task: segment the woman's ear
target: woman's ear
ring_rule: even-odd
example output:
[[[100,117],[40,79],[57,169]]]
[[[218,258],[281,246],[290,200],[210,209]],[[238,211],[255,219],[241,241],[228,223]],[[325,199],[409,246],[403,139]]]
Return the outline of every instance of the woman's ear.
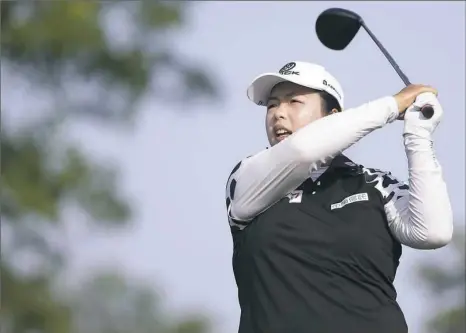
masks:
[[[335,108],[333,108],[330,112],[329,114],[334,114],[340,112]]]

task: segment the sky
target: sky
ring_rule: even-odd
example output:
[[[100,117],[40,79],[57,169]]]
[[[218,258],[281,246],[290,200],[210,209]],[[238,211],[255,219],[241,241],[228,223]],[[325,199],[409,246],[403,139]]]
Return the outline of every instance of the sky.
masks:
[[[186,105],[182,114],[174,107],[150,96],[143,101],[131,133],[121,133],[94,126],[75,126],[69,133],[92,157],[117,163],[121,173],[121,186],[134,204],[136,214],[129,230],[113,234],[103,232],[90,236],[75,226],[68,230],[73,256],[72,268],[77,272],[86,272],[93,268],[115,265],[158,286],[169,307],[178,310],[200,310],[212,315],[216,324],[214,333],[236,333],[239,317],[236,287],[231,266],[232,242],[224,206],[224,193],[226,180],[233,166],[241,159],[263,149],[268,145],[264,128],[264,109],[253,104],[246,98],[246,88],[254,77],[264,72],[275,71],[288,62],[296,60],[314,62],[324,66],[343,84],[346,108],[354,107],[371,100],[396,93],[404,87],[402,81],[364,31],[360,31],[350,46],[343,51],[331,51],[320,44],[313,30],[318,13],[330,7],[341,7],[358,12],[413,82],[432,85],[439,90],[439,99],[445,111],[444,118],[434,136],[437,155],[443,169],[459,228],[463,228],[465,189],[465,2],[264,2],[227,2],[211,1],[194,4],[184,28],[175,34],[172,46],[186,57],[200,62],[205,70],[217,79],[224,98],[216,103]],[[448,248],[423,252],[405,248],[395,283],[398,291],[398,300],[404,312],[412,333],[422,333],[421,324],[435,308],[432,299],[415,275],[415,266],[421,262],[440,262],[450,255]],[[390,171],[399,178],[407,178],[407,164],[402,142],[402,122],[397,122],[372,133],[346,152],[351,159],[363,165]],[[86,217],[74,215],[75,225],[86,222]]]

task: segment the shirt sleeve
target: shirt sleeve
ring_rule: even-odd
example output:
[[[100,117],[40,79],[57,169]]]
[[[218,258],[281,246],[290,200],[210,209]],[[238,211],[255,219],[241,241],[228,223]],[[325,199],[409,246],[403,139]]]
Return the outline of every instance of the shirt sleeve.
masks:
[[[443,179],[441,167],[437,161],[430,140],[407,135],[405,139],[405,145],[409,169],[409,182],[401,182],[389,173],[367,168],[366,172],[369,177],[368,181],[373,183],[382,195],[385,211],[391,232],[396,239],[402,244],[415,249],[435,249],[447,245],[452,238],[453,228],[453,216],[446,185]]]
[[[307,179],[312,171],[317,169],[321,164],[327,162],[371,132],[397,119],[398,113],[398,107],[396,101],[391,95],[365,104],[359,107],[325,117],[309,124],[279,143],[239,162],[231,173],[226,186],[226,199],[229,222],[232,227],[244,229],[252,219],[280,200]],[[328,133],[338,133],[338,135],[328,135]]]

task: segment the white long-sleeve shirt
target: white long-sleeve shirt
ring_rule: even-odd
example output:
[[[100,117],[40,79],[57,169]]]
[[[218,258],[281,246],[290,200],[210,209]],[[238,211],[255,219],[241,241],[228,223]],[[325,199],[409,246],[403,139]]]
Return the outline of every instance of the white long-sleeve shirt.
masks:
[[[230,176],[227,186],[227,202],[230,224],[243,228],[256,216],[267,209],[296,188],[308,178],[318,175],[325,171],[324,165],[372,131],[396,120],[399,114],[396,100],[389,96],[340,113],[328,116],[309,124],[291,135],[287,139],[240,162]],[[404,141],[408,161],[409,175],[409,183],[405,184],[397,180],[389,173],[378,171],[373,175],[375,186],[381,193],[385,204],[385,210],[392,234],[401,244],[418,249],[434,249],[446,245],[452,239],[453,223],[451,207],[446,185],[443,179],[441,167],[436,159],[430,138],[418,137],[412,134],[405,134]],[[387,186],[383,185],[387,177],[391,180]]]

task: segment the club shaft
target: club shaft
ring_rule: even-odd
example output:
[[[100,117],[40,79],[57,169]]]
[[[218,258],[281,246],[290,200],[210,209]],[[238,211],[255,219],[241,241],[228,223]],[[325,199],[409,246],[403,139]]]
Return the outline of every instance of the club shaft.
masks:
[[[407,76],[405,75],[392,57],[379,41],[366,25],[363,21],[360,25],[364,28],[371,38],[376,44],[387,59],[400,77],[402,79],[406,86],[410,85],[411,83]]]
[[[365,24],[362,20],[361,25],[364,28],[371,38],[376,44],[395,70],[406,86],[410,85],[411,83],[407,76],[405,75],[392,57],[375,36]],[[434,115],[434,111],[433,107],[429,105],[426,105],[421,108],[421,112],[425,118],[430,119]]]

